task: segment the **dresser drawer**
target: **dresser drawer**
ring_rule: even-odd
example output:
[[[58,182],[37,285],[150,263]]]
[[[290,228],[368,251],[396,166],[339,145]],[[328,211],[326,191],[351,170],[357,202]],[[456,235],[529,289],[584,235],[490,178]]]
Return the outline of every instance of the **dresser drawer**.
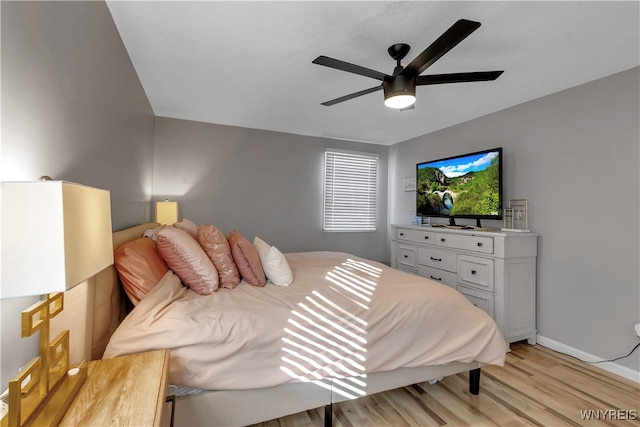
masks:
[[[430,231],[417,230],[411,229],[396,229],[396,240],[404,240],[419,243],[433,243],[435,239],[435,233]]]
[[[449,251],[433,248],[418,248],[418,264],[427,266],[456,273],[456,253]]]
[[[489,292],[493,292],[494,288],[494,260],[464,255],[459,255],[458,258],[457,270],[458,274],[458,283],[470,287]]]
[[[440,246],[449,248],[458,249],[477,252],[491,254],[493,253],[493,237],[486,237],[467,235],[461,235],[440,233],[436,233],[435,239],[435,243]]]
[[[423,277],[439,282],[455,289],[456,287],[456,273],[422,265],[418,265],[418,274]]]
[[[398,267],[406,269],[407,268],[415,270],[417,266],[416,259],[416,253],[417,247],[399,244],[397,244],[396,259]]]
[[[477,291],[460,286],[456,289],[465,296],[472,303],[477,307],[483,310],[493,318],[494,316],[494,300],[493,295]]]

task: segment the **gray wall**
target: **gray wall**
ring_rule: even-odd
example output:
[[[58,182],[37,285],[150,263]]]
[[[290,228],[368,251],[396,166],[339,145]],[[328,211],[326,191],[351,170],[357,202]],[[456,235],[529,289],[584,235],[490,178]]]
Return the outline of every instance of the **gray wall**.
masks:
[[[389,217],[391,223],[406,223],[414,206],[415,193],[404,193],[401,188],[402,178],[415,177],[415,163],[500,146],[504,148],[504,184],[506,199],[525,198],[529,201],[531,230],[540,233],[538,256],[538,334],[579,350],[608,359],[626,354],[639,341],[632,328],[640,321],[639,251],[640,233],[640,200],[639,67],[625,72],[548,96],[475,120],[392,146],[389,153]],[[633,356],[618,363],[639,371],[637,351]],[[500,228],[501,222],[488,221],[482,224]]]
[[[36,180],[42,175],[111,190],[112,215],[114,230],[149,220],[152,184],[154,115],[108,10],[104,2],[17,2],[1,1],[1,41],[2,147],[0,159],[0,181]],[[36,297],[1,300],[1,388],[5,389],[8,380],[37,353],[37,335],[26,339],[20,339],[19,312],[35,301]]]
[[[284,252],[319,250],[335,250],[348,252],[375,260],[388,261],[386,199],[387,155],[388,147],[384,146],[358,143],[217,125],[158,117],[156,121],[154,168],[154,196],[179,201],[181,217],[189,218],[198,224],[213,224],[226,233],[236,228],[251,240],[257,235]],[[322,193],[323,155],[325,148],[336,148],[380,154],[378,222],[377,231],[356,233],[327,233],[322,231]]]

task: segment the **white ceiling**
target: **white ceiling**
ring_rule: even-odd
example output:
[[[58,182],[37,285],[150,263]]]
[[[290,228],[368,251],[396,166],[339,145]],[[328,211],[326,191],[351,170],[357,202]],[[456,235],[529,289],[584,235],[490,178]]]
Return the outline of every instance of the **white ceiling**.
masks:
[[[389,145],[416,137],[640,65],[639,2],[573,2],[423,1],[417,2],[311,1],[106,1],[156,116]],[[382,90],[329,107],[322,106],[320,102],[379,85],[377,80],[313,64],[312,59],[324,55],[390,74],[395,64],[386,51],[392,43],[409,43],[413,48],[402,63],[406,65],[459,18],[480,21],[482,26],[421,74],[504,70],[504,74],[493,82],[460,83],[418,87],[415,109],[401,112],[384,107]]]

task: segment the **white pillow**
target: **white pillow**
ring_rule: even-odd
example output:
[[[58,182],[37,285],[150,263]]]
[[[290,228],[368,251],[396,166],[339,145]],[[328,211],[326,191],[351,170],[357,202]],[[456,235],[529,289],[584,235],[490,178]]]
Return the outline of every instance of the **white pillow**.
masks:
[[[164,226],[157,226],[150,229],[145,230],[143,234],[143,237],[147,237],[152,239],[153,241],[157,241],[157,233],[162,229],[166,227]]]
[[[287,262],[285,257],[275,246],[271,246],[258,237],[254,237],[253,245],[259,254],[260,260],[266,276],[269,281],[278,286],[290,286],[293,281],[293,277],[292,272]]]

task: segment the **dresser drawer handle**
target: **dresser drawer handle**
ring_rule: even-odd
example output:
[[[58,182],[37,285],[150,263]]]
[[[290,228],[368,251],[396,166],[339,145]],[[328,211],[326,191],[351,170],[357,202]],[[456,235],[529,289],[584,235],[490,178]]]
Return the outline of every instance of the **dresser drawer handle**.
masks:
[[[434,275],[430,275],[430,278],[434,280],[441,281],[442,281],[442,278],[438,278],[433,276]]]
[[[445,238],[441,238],[441,242],[445,242],[447,240]]]
[[[404,258],[408,258],[408,254],[407,256],[405,253]]]
[[[477,245],[478,247],[482,247],[484,245],[480,242],[478,242]]]
[[[400,236],[404,236],[404,233],[400,232],[402,233],[399,233]]]
[[[424,236],[424,239],[427,240],[429,239],[429,236]]]
[[[476,274],[476,270],[471,270],[471,274],[474,275]]]
[[[440,258],[436,258],[431,256],[430,258],[431,260],[440,262],[443,260]]]

